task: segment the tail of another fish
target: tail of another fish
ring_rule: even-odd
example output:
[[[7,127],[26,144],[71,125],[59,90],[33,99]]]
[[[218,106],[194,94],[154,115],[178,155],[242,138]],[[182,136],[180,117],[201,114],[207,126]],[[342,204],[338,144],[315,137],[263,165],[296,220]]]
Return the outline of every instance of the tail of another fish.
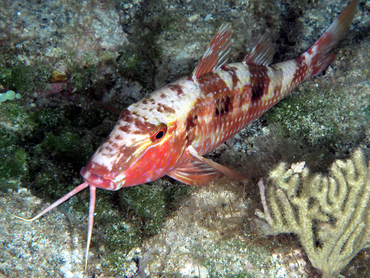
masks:
[[[320,73],[326,69],[330,63],[334,60],[335,56],[334,54],[329,54],[333,47],[337,44],[352,21],[354,17],[358,4],[359,0],[353,0],[347,7],[336,19],[321,37],[317,40],[313,46],[304,53],[300,58],[303,59],[311,65],[313,71],[312,71],[311,75],[307,77],[314,76]]]

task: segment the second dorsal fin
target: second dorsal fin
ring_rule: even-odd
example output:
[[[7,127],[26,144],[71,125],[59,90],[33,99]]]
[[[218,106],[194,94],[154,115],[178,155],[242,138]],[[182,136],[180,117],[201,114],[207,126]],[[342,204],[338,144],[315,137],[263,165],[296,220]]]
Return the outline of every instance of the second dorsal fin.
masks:
[[[227,61],[227,57],[230,50],[230,46],[232,31],[230,22],[221,26],[212,40],[199,62],[197,66],[193,71],[192,78],[195,79],[207,73],[211,72],[220,68]]]
[[[264,65],[266,66],[272,63],[274,53],[274,49],[270,38],[268,33],[265,33],[258,42],[253,48],[251,52],[244,58],[243,62],[247,64],[255,64]]]

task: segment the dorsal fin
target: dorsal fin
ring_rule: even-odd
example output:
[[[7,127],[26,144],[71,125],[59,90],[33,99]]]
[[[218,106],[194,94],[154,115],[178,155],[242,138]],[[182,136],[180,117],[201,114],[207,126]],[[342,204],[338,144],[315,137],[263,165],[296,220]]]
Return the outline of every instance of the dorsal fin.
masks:
[[[195,79],[205,74],[213,71],[219,69],[222,65],[226,63],[228,54],[230,50],[230,46],[232,31],[230,22],[229,23],[221,25],[219,29],[206,50],[199,62],[197,66],[193,71],[192,78]]]
[[[251,52],[244,58],[243,62],[247,64],[255,64],[264,65],[266,66],[272,63],[274,53],[274,49],[271,40],[268,33],[265,33],[258,42],[253,48]]]

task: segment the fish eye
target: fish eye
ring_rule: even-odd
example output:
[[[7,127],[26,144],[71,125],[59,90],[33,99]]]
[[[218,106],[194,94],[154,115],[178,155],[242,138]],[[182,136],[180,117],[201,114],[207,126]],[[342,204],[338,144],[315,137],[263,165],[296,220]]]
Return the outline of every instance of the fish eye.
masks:
[[[155,127],[152,131],[150,137],[150,138],[152,142],[157,142],[163,138],[166,134],[167,130],[167,126],[163,123],[161,123]]]

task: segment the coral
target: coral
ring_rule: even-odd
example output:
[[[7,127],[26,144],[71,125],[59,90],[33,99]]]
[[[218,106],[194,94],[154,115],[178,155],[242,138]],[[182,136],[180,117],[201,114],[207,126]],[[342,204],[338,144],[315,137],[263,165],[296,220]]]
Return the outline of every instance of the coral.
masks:
[[[299,239],[313,266],[321,271],[324,278],[336,277],[339,273],[356,255],[359,251],[370,246],[370,172],[361,150],[356,150],[351,158],[346,161],[338,160],[330,168],[331,175],[327,176],[320,174],[312,175],[306,167],[293,167],[287,170],[285,164],[281,164],[270,173],[271,186],[267,189],[268,196],[264,196],[266,191],[262,179],[259,184],[264,212],[256,211],[258,217],[265,220],[269,225],[265,229],[265,234],[272,235],[283,233],[294,233],[298,235]]]

